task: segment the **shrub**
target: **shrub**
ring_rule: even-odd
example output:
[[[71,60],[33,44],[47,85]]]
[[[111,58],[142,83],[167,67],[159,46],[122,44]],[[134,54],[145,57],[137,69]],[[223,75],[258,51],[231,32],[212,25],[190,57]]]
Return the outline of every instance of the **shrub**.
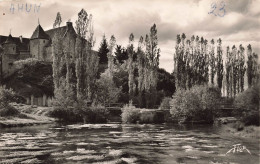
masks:
[[[234,110],[233,114],[239,118],[246,124],[244,125],[258,125],[259,127],[260,123],[259,105],[260,93],[260,83],[259,85],[249,88],[245,91],[237,95],[235,98],[234,104],[236,109]]]
[[[0,109],[0,115],[1,117],[12,116],[16,116],[20,114],[19,110],[18,110],[14,107],[10,105],[9,105],[5,107]]]
[[[106,108],[101,106],[96,106],[98,107],[91,107],[83,108],[82,112],[83,114],[83,119],[86,124],[86,122],[89,123],[106,123],[108,118],[109,112]]]
[[[170,103],[172,99],[173,98],[167,97],[163,98],[163,99],[160,105],[159,109],[170,109]]]
[[[156,112],[141,112],[140,115],[140,123],[154,123],[155,113]]]
[[[122,116],[122,122],[125,123],[137,123],[138,120],[139,122],[140,118],[140,109],[136,108],[131,104],[127,105],[129,104],[125,105],[122,109],[122,113],[121,118]]]
[[[20,113],[16,108],[9,104],[12,102],[15,102],[17,97],[12,89],[8,89],[4,86],[0,86],[0,116],[4,117],[5,116],[12,116],[16,115]]]
[[[107,122],[107,120],[109,113],[105,108],[100,106],[96,107],[91,107],[86,105],[86,104],[79,103],[77,104],[73,106],[75,107],[69,107],[65,108],[60,106],[55,106],[51,112],[50,111],[50,116],[60,119],[63,122],[75,122],[94,123],[103,123]]]
[[[14,62],[14,65],[16,69],[21,69],[25,67],[26,66],[30,67],[31,66],[35,65],[36,63],[40,62],[38,59],[34,58],[28,58],[24,60],[19,60]]]
[[[137,108],[130,103],[128,106],[128,104],[123,107],[122,109],[122,113],[121,118],[122,116],[122,122],[125,123],[161,123],[165,121],[165,113],[161,111],[159,111],[148,109],[143,109]]]
[[[108,104],[117,102],[118,99],[121,92],[121,87],[117,87],[113,80],[112,76],[109,75],[109,71],[108,69],[103,73],[101,74],[100,79],[97,80],[96,85],[96,90],[95,103],[100,104]]]
[[[175,119],[181,119],[184,121],[205,121],[208,123],[213,123],[214,117],[216,116],[219,102],[221,95],[220,89],[206,86],[195,86],[188,90],[182,90],[184,89],[179,90],[175,93],[171,102],[171,106],[170,112]]]

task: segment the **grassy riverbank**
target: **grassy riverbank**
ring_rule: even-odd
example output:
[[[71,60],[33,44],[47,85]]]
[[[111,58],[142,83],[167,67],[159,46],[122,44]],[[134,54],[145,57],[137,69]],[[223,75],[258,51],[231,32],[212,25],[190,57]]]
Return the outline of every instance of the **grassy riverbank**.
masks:
[[[238,137],[247,138],[249,138],[260,139],[260,127],[258,126],[250,125],[252,126],[242,126],[238,127],[238,126],[234,124],[236,123],[229,123],[231,124],[222,125],[223,127],[223,131]]]
[[[28,126],[33,125],[46,124],[51,123],[55,121],[56,120],[48,116],[48,114],[51,109],[50,107],[40,107],[28,105],[21,104],[17,104],[13,103],[12,105],[19,111],[19,114],[12,116],[4,117],[0,117],[0,127],[11,127]]]

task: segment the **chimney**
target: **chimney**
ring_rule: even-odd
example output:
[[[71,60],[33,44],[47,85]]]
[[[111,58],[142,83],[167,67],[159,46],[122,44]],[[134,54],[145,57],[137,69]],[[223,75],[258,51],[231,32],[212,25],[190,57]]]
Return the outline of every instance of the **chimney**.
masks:
[[[19,36],[20,42],[23,43],[23,39],[22,36],[23,35]]]
[[[66,25],[68,29],[72,28],[72,22],[68,22],[70,21],[66,22]]]

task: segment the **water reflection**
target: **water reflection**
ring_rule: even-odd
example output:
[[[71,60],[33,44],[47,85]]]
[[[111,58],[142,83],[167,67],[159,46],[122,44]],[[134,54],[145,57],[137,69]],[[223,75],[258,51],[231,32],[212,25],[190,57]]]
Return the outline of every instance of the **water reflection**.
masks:
[[[157,125],[131,125],[109,124],[87,124],[83,125],[70,125],[66,126],[56,125],[50,125],[4,129],[0,129],[0,163],[94,163],[185,163],[237,163],[241,164],[248,163],[259,164],[259,148],[258,141],[254,141],[247,139],[240,139],[221,134],[221,128],[210,126],[191,126]],[[232,146],[238,143],[243,144],[251,151],[252,155],[245,152],[243,153],[224,155]]]

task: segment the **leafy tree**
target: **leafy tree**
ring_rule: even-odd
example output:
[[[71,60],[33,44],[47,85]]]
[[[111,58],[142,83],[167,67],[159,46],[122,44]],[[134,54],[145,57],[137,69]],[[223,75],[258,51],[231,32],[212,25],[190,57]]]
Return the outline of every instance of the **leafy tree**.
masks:
[[[109,43],[109,47],[108,60],[108,67],[109,73],[111,77],[113,76],[112,73],[113,73],[114,61],[113,50],[116,43],[116,39],[115,39],[114,35],[112,35]]]
[[[19,114],[20,112],[9,103],[14,102],[15,102],[17,97],[15,93],[12,89],[8,89],[4,86],[0,86],[0,116],[2,117],[9,116],[13,116]]]
[[[167,71],[161,68],[159,68],[158,71],[158,76],[157,91],[163,91],[164,95],[164,96],[169,97],[171,97],[175,91],[175,79],[173,75],[173,74],[168,73]]]
[[[96,90],[97,90],[95,98],[95,102],[98,104],[102,104],[104,105],[117,102],[118,99],[121,91],[121,87],[118,88],[109,74],[109,70],[107,69],[103,74],[102,72],[100,79],[97,80],[97,86]]]
[[[61,71],[63,64],[64,64],[62,58],[63,54],[63,50],[62,39],[60,32],[57,32],[54,36],[53,41],[52,39],[53,47],[52,55],[53,57],[53,77],[54,89],[54,93],[55,93],[57,89],[58,89],[60,85]]]
[[[104,35],[100,45],[100,47],[98,51],[98,55],[100,59],[99,63],[102,64],[106,64],[108,63],[108,59],[107,55],[109,51],[108,46],[108,45],[105,35]]]
[[[217,51],[217,60],[216,58],[217,62],[216,68],[217,74],[217,80],[218,86],[221,90],[222,86],[223,76],[223,57],[222,59],[223,54],[222,47],[221,48],[222,40],[219,38],[217,42],[218,42]]]
[[[87,13],[83,8],[78,14],[78,19],[76,21],[76,27],[75,27],[77,34],[81,37],[85,39],[87,34],[90,22],[90,19]]]
[[[128,76],[129,83],[128,81],[129,89],[129,95],[130,101],[133,99],[135,87],[134,80],[134,69],[133,62],[134,48],[133,44],[134,40],[134,35],[131,33],[129,37],[129,44],[127,48],[128,60],[128,72],[129,78]]]
[[[217,114],[218,105],[221,95],[219,88],[216,88],[204,86],[193,86],[190,90],[186,90],[182,89],[178,90],[177,91],[174,95],[172,100],[171,103],[172,108],[171,108],[170,112],[174,118],[181,119],[183,119],[183,121],[205,121],[209,123],[213,123],[214,118]]]
[[[210,58],[210,72],[211,70],[210,77],[210,81],[213,86],[214,84],[214,79],[216,71],[216,60],[214,50],[215,49],[214,44],[214,39],[212,39],[211,42]]]
[[[243,92],[244,90],[244,77],[246,69],[245,64],[245,55],[244,50],[245,52],[244,46],[243,48],[242,43],[239,47],[240,54],[239,59],[239,76],[240,80],[239,78],[240,84],[240,92]]]
[[[231,55],[229,46],[227,47],[226,64],[226,85],[227,97],[231,97],[232,95],[232,63],[231,59],[232,61],[232,57]]]
[[[260,84],[259,84],[252,86],[243,92],[239,93],[235,98],[234,104],[236,109],[235,111],[234,109],[234,114],[239,118],[247,125],[255,125],[259,126],[260,124],[259,104],[260,94]]]
[[[252,52],[252,48],[250,44],[247,47],[247,54],[248,58],[247,65],[247,72],[248,86],[250,87],[257,83],[259,79],[258,78],[260,77],[257,77],[259,64],[257,63],[258,61],[258,56],[257,54]]]
[[[123,64],[125,60],[126,61],[128,59],[127,52],[121,45],[117,45],[115,49],[115,58],[118,62],[119,64]]]
[[[53,28],[60,27],[60,25],[62,21],[61,15],[60,12],[58,12],[54,23],[53,26]]]

